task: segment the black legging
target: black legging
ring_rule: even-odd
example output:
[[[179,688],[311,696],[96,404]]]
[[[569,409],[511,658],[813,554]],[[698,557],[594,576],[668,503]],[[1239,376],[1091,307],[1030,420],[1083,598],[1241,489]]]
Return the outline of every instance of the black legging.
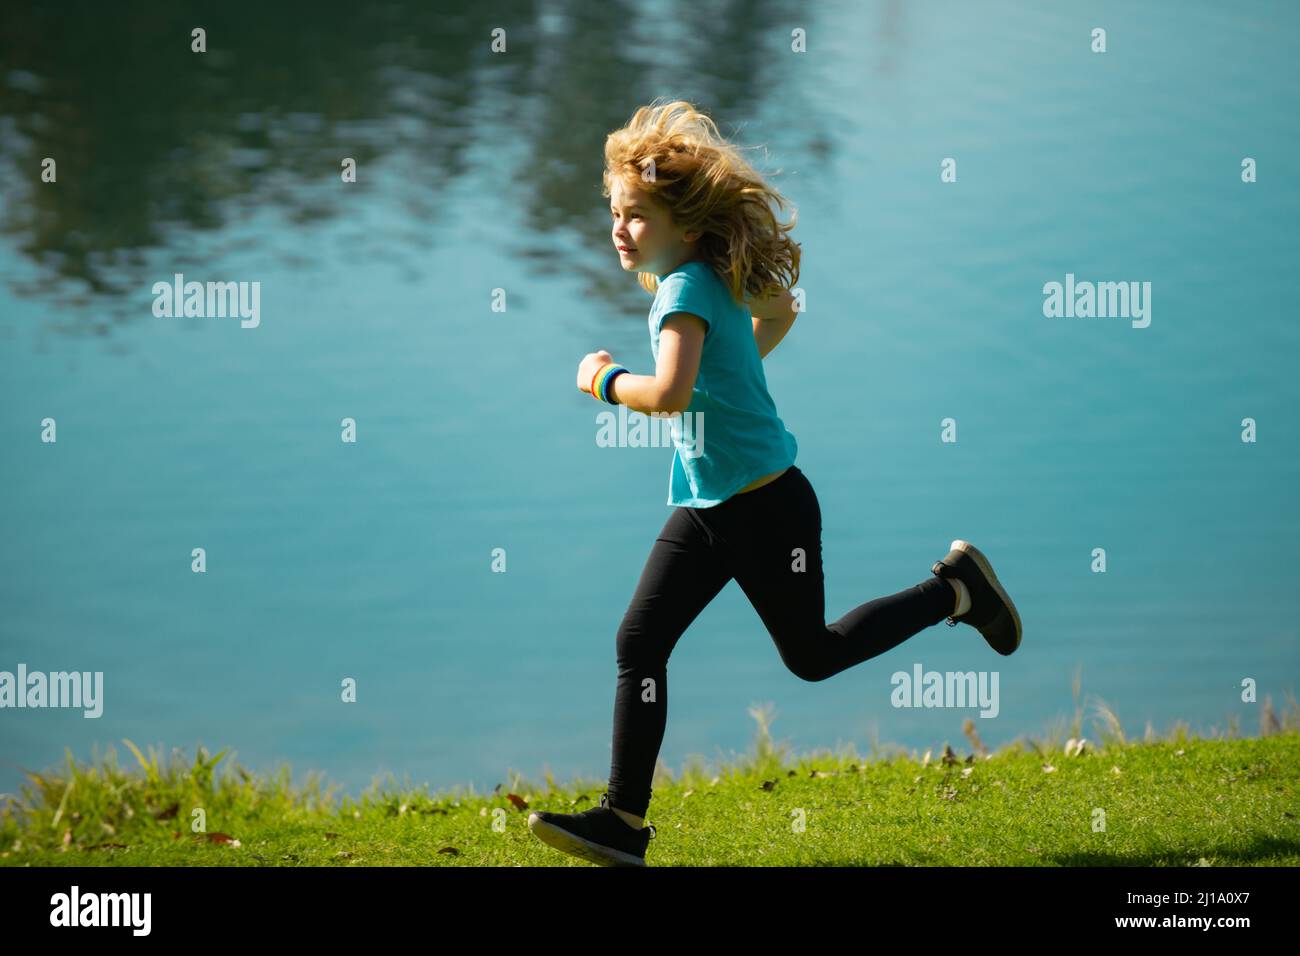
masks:
[[[957,596],[949,583],[933,575],[916,585],[861,605],[828,626],[825,621],[820,508],[814,489],[798,466],[791,466],[780,478],[752,491],[739,493],[712,508],[675,507],[655,541],[617,635],[618,678],[614,710],[612,759],[608,790],[609,803],[616,808],[644,818],[651,799],[651,779],[667,725],[667,659],[686,628],[733,577],[758,612],[788,669],[806,681],[820,681],[888,650],[953,613]]]

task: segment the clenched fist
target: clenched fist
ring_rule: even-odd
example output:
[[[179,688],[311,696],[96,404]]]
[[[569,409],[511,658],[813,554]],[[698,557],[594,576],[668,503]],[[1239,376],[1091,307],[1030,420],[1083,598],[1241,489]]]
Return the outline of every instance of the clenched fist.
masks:
[[[600,368],[614,361],[610,353],[604,350],[601,350],[588,354],[582,359],[579,365],[576,378],[577,388],[586,393],[591,394],[592,379]]]

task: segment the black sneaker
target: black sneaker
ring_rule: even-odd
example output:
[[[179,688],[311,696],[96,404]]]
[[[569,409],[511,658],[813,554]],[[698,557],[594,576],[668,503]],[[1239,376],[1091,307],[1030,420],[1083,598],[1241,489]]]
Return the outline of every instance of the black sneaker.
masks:
[[[607,794],[601,793],[599,805],[577,814],[567,814],[544,811],[535,811],[529,815],[528,823],[530,830],[545,843],[562,851],[607,866],[644,866],[648,841],[657,835],[653,824],[636,831],[620,818],[609,805]]]
[[[986,556],[969,542],[959,539],[953,541],[949,554],[932,566],[932,573],[944,578],[957,578],[965,584],[970,596],[970,606],[965,614],[946,618],[947,626],[955,626],[958,622],[970,624],[977,629],[992,648],[1001,655],[1010,655],[1019,647],[1021,640],[1021,621],[1016,607],[1000,584]]]

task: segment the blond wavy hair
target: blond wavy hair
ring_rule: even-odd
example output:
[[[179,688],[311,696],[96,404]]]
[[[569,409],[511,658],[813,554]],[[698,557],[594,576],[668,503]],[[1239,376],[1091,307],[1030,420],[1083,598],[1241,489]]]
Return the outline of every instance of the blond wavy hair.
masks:
[[[674,223],[701,231],[695,257],[709,264],[724,282],[737,304],[791,289],[799,278],[800,246],[788,237],[798,217],[792,206],[789,223],[779,222],[771,203],[784,210],[789,203],[743,157],[740,148],[724,140],[713,120],[685,100],[662,102],[660,98],[637,110],[626,125],[606,136],[602,195],[610,198],[615,181],[641,190],[669,209]],[[638,272],[638,283],[650,294],[657,290],[658,278],[654,273]],[[653,178],[643,177],[653,161]]]

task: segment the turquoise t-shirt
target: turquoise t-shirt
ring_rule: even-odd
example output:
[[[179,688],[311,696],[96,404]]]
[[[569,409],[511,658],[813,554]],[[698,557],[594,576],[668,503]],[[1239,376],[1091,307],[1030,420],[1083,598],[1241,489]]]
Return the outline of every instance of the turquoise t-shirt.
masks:
[[[660,330],[666,317],[681,310],[701,316],[707,326],[698,373],[687,412],[670,417],[674,454],[670,472],[668,505],[704,508],[717,505],[757,479],[795,464],[797,440],[785,427],[769,394],[748,308],[733,301],[725,284],[707,263],[692,259],[666,275],[662,275],[648,316],[653,356],[658,363]]]

